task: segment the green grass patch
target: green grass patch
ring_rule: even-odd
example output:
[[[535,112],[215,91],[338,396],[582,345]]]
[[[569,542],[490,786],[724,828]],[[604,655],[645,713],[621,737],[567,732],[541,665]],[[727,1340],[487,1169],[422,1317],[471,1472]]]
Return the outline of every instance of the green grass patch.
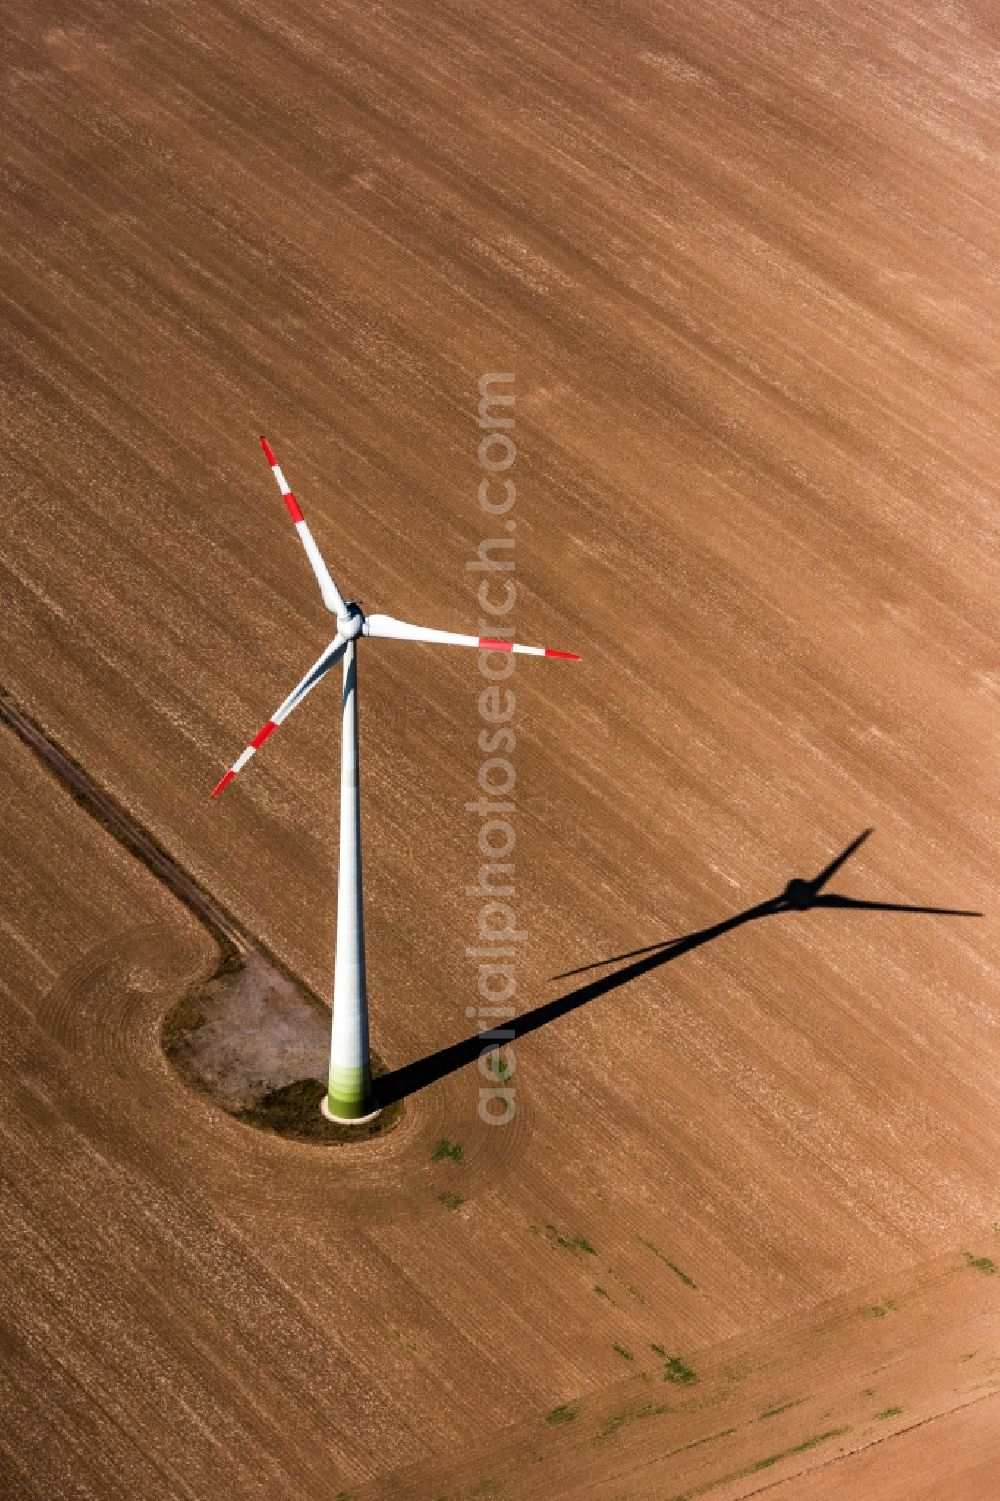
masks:
[[[900,1415],[904,1410],[898,1406],[892,1406],[875,1414],[875,1420],[885,1420]]]
[[[634,1355],[624,1347],[616,1343],[612,1345],[613,1351],[625,1360],[630,1362],[634,1361]]]
[[[580,1403],[570,1403],[560,1405],[550,1410],[545,1416],[545,1421],[551,1425],[559,1425],[573,1421],[579,1416],[580,1408]]]
[[[445,1191],[438,1194],[438,1200],[448,1209],[452,1211],[456,1210],[465,1202],[464,1198],[460,1195],[451,1191]]]
[[[610,1295],[601,1285],[594,1285],[594,1291],[596,1295],[610,1301]]]
[[[663,1362],[662,1379],[671,1383],[681,1385],[691,1385],[697,1380],[696,1374],[691,1368],[687,1367],[679,1357],[668,1355],[666,1349],[663,1345],[653,1343],[650,1347],[653,1351]]]
[[[890,1311],[894,1311],[896,1306],[893,1301],[887,1300],[884,1304],[872,1305],[862,1310],[867,1316],[878,1319],[886,1317]]]
[[[653,1253],[660,1260],[681,1280],[684,1285],[696,1290],[698,1285],[689,1276],[666,1256],[654,1243],[639,1236],[640,1243]]]
[[[596,1255],[596,1250],[583,1236],[578,1234],[568,1237],[561,1234],[553,1224],[547,1224],[545,1228],[553,1243],[561,1247],[591,1255]]]
[[[440,1161],[449,1159],[458,1162],[462,1160],[463,1154],[463,1147],[458,1143],[453,1143],[444,1138],[438,1141],[431,1155],[432,1161]]]
[[[996,1273],[997,1268],[995,1263],[990,1257],[976,1257],[968,1252],[963,1253],[966,1265],[983,1273],[991,1275]]]

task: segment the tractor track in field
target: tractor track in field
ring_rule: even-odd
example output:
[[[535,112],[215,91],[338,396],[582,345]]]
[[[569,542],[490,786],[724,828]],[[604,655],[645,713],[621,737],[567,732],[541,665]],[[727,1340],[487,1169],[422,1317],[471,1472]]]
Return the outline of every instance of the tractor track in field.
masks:
[[[200,920],[221,950],[220,969],[243,959],[250,949],[262,953],[281,973],[301,984],[257,937],[250,935],[234,916],[189,873],[130,812],[121,806],[107,791],[97,785],[86,769],[26,712],[17,705],[8,690],[0,684],[0,721],[28,747],[82,808],[102,826]]]

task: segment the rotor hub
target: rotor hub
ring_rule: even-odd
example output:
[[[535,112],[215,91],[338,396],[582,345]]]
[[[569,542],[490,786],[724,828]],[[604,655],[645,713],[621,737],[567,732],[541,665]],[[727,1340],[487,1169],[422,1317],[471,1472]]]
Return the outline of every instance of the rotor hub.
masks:
[[[365,617],[359,604],[349,600],[346,604],[346,614],[337,617],[338,631],[342,638],[349,641],[355,639],[361,635]]]

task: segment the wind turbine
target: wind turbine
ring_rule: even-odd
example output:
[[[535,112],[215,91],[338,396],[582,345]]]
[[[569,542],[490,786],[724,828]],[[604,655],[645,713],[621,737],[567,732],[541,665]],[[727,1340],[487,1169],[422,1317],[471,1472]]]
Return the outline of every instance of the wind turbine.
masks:
[[[372,1118],[379,1110],[372,1088],[365,959],[360,808],[360,751],[358,714],[357,647],[362,637],[434,643],[579,661],[577,654],[417,626],[380,613],[366,616],[357,602],[345,601],[333,579],[267,439],[262,434],[260,442],[315,575],[326,608],[337,617],[337,633],[321,655],[214,788],[212,797],[218,796],[269,737],[326,674],[343,660],[339,874],[330,1066],[328,1092],[320,1107],[329,1120],[357,1124]]]

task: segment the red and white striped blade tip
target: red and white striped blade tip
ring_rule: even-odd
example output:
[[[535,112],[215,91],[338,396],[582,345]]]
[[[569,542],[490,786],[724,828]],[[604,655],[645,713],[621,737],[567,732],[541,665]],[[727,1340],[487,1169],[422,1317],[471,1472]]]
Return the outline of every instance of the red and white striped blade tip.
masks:
[[[541,654],[546,657],[567,660],[581,660],[580,654],[545,648],[527,648],[517,643],[509,641],[490,638],[478,638],[478,646],[480,650],[513,652],[520,651],[526,651],[535,654]]]
[[[278,727],[280,719],[270,719],[256,734],[238,759],[222,778],[211,794],[214,799],[223,789],[249,761],[260,747]]]
[[[305,521],[304,515],[299,506],[296,497],[290,488],[271,448],[265,436],[261,434],[260,440],[263,451],[281,491],[285,503],[293,522],[297,526]],[[316,565],[314,561],[313,566],[315,571]]]

